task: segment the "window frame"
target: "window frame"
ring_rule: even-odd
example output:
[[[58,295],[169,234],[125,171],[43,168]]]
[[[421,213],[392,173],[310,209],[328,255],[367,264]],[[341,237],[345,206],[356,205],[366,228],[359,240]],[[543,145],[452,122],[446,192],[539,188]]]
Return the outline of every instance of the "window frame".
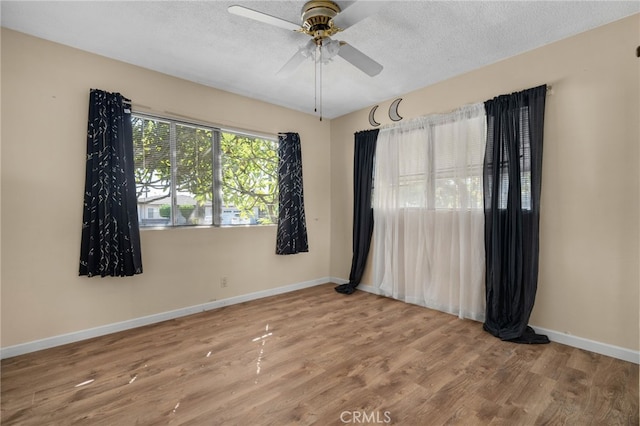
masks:
[[[461,180],[457,175],[457,171],[464,168],[453,165],[443,167],[438,165],[440,152],[436,140],[436,133],[439,127],[451,124],[450,120],[431,122],[427,124],[429,135],[429,142],[424,142],[426,151],[424,159],[429,162],[426,172],[418,171],[410,173],[399,174],[398,186],[399,190],[398,194],[405,202],[404,209],[414,209],[443,212],[448,212],[464,210],[479,211],[484,209],[483,198],[483,182],[484,152],[481,157],[477,158],[477,162],[469,162],[464,167],[468,174]],[[440,204],[441,200],[438,190],[444,187],[437,182],[445,180],[450,181],[456,188],[455,207],[445,207]],[[423,199],[415,202],[410,198],[404,198],[402,191],[410,192],[413,187],[418,187],[418,192]],[[421,131],[421,128],[405,129],[405,132]],[[485,120],[485,117],[473,117],[477,119]],[[467,197],[461,197],[463,190]],[[473,196],[474,190],[480,194]],[[472,179],[479,179],[479,182],[473,182]],[[466,204],[462,201],[466,200]]]
[[[200,228],[227,228],[275,226],[277,223],[223,223],[222,212],[230,206],[225,206],[223,199],[221,134],[226,133],[231,134],[237,137],[263,140],[271,142],[275,145],[274,149],[277,157],[279,139],[277,135],[274,135],[217,125],[211,123],[168,115],[163,115],[145,111],[131,110],[131,120],[137,119],[167,122],[169,126],[169,146],[170,176],[168,202],[171,206],[171,213],[167,224],[140,225],[140,230],[183,228],[181,229]],[[176,126],[190,127],[211,132],[212,146],[211,152],[212,160],[212,176],[211,189],[212,193],[211,206],[212,211],[210,223],[190,224],[177,223],[177,218],[180,213],[178,204],[177,181],[178,174],[177,159],[177,137]],[[277,205],[278,178],[276,169],[275,184],[276,192],[275,201]],[[155,216],[161,217],[158,208]],[[141,214],[138,209],[138,217],[140,221]],[[136,203],[139,207],[138,201],[136,196]]]

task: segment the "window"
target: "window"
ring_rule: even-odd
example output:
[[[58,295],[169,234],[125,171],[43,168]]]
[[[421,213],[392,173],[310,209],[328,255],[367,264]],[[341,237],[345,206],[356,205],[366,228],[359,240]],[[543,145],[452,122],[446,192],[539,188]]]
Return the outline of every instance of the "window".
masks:
[[[398,199],[402,208],[425,208],[429,210],[483,209],[483,162],[485,135],[484,116],[464,117],[465,126],[461,127],[461,122],[439,117],[420,127],[403,130],[400,134],[403,139],[402,156],[398,160]]]
[[[413,303],[478,320],[483,318],[485,310],[484,283],[485,277],[483,187],[483,163],[486,140],[486,116],[483,102],[463,107],[450,113],[426,116],[380,130],[376,146],[375,166],[376,190],[374,197],[375,244],[374,249],[374,284],[382,294]]]
[[[141,227],[149,226],[238,225],[258,225],[275,223],[278,215],[277,174],[277,140],[258,137],[212,127],[134,113],[132,117],[134,152],[134,161],[139,221]]]
[[[531,151],[529,131],[529,115],[528,107],[524,107],[519,109],[519,121],[520,125],[519,129],[516,133],[521,136],[517,153],[509,153],[506,149],[500,152],[500,160],[499,169],[497,172],[500,179],[499,188],[497,195],[497,208],[501,210],[507,210],[510,193],[509,164],[519,163],[520,175],[520,179],[512,184],[520,186],[510,195],[513,196],[520,191],[520,198],[521,208],[526,211],[530,211],[532,207],[531,199],[532,195],[531,190]],[[495,173],[493,162],[489,162],[488,167],[490,171],[488,179],[488,187],[493,188],[492,174]],[[493,118],[490,118],[491,125],[488,131],[490,140],[493,140]],[[493,189],[489,189],[490,193],[493,193]],[[489,159],[493,158],[490,154]]]

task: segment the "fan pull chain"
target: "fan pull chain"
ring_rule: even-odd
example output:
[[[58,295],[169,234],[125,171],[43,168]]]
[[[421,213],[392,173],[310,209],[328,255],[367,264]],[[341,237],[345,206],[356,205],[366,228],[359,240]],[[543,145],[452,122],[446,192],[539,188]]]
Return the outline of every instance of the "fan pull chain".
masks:
[[[322,43],[320,40],[320,43],[316,44],[316,48],[314,52],[314,112],[319,113],[320,121],[322,121]]]
[[[322,40],[319,46],[320,56],[320,60],[318,65],[319,69],[319,75],[320,73],[319,80],[319,109],[320,121],[322,121]]]
[[[318,48],[316,44],[316,48],[315,48],[313,57],[314,61],[314,113],[317,113],[317,104],[318,106],[317,97],[317,80],[318,80],[317,76],[318,52]]]

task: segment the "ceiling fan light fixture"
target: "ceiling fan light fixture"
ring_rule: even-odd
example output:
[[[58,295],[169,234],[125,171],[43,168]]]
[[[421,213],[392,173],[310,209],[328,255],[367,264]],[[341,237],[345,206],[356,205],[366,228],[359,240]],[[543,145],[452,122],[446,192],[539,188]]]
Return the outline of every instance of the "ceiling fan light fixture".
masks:
[[[316,62],[320,61],[324,64],[326,64],[332,60],[339,52],[341,45],[339,41],[328,38],[324,38],[318,45],[313,41],[299,48],[300,54],[305,58],[314,58]],[[319,47],[321,51],[321,55],[315,56]]]
[[[300,54],[305,58],[309,58],[314,56],[315,51],[316,47],[315,44],[312,46],[304,46],[300,48]]]
[[[327,38],[323,40],[321,47],[323,51],[322,56],[322,60],[325,64],[332,60],[339,52],[340,48],[340,42],[338,41]]]

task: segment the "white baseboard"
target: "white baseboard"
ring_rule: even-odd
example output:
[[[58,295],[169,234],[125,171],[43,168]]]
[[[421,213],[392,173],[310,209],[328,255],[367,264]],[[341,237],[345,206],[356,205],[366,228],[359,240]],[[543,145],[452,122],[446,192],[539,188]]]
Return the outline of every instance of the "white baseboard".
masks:
[[[8,358],[62,345],[139,327],[223,307],[285,293],[331,282],[329,277],[318,279],[251,293],[179,309],[101,326],[16,345],[3,348],[0,348],[0,359]]]
[[[311,287],[329,282],[340,284],[349,283],[345,279],[334,277],[327,277],[256,292],[179,309],[97,327],[7,347],[0,349],[0,360],[36,351],[79,341],[181,317],[222,307]],[[560,332],[531,325],[536,331],[547,335],[551,341],[586,350],[637,364],[640,364],[640,352]],[[359,284],[358,289],[372,294],[381,295],[378,289],[370,285]]]
[[[637,364],[640,364],[640,352],[629,349],[616,346],[560,332],[531,325],[538,333],[547,335],[551,341],[573,347],[619,359]],[[370,285],[359,284],[358,289],[373,294],[381,295],[377,288]],[[348,283],[348,280],[332,277],[330,282],[341,283]]]
[[[332,283],[341,284],[345,284],[349,282],[350,281],[342,278],[334,277],[330,277],[330,279]],[[362,284],[358,286],[359,290],[362,286]]]
[[[532,324],[531,326],[538,333],[547,335],[551,341],[563,344],[596,353],[612,357],[637,364],[640,364],[640,352],[625,348],[604,343],[556,331],[543,328]]]

